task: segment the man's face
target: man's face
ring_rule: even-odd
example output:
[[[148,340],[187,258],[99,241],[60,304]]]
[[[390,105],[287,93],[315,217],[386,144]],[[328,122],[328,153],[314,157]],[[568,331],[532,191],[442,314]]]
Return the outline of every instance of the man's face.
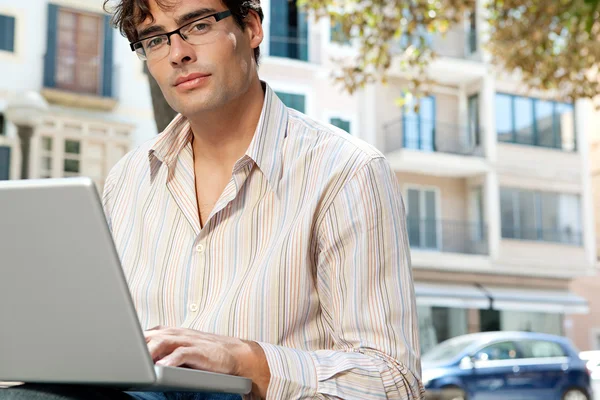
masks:
[[[262,38],[262,29],[248,17],[249,23],[247,28],[242,30],[231,15],[214,24],[215,35],[207,44],[193,45],[185,41],[177,34],[170,36],[171,45],[167,56],[158,60],[148,60],[148,69],[159,85],[169,105],[176,111],[188,117],[200,112],[217,109],[225,105],[247,91],[256,69],[252,50],[259,45]],[[152,23],[149,18],[137,27],[139,33],[151,28],[153,32],[139,37],[142,38],[172,31],[183,25],[202,17],[197,11],[206,10],[206,15],[228,10],[220,0],[180,0],[167,10],[163,10],[157,5],[155,0],[149,0],[150,13],[155,18]],[[255,33],[260,28],[259,39]],[[196,14],[188,19],[184,17]]]

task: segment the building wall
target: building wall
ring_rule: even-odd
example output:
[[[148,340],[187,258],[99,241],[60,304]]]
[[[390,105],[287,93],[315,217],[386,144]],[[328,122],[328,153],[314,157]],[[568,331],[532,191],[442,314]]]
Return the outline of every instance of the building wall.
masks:
[[[41,91],[44,66],[44,57],[47,45],[47,23],[48,15],[47,0],[28,0],[24,2],[15,2],[11,0],[0,0],[0,14],[12,15],[16,17],[15,54],[0,51],[0,102],[0,113],[4,108],[7,100],[16,93],[30,90]],[[122,123],[131,124],[135,127],[131,136],[133,145],[139,144],[156,134],[147,79],[143,72],[143,65],[129,48],[127,40],[115,31],[113,49],[114,75],[117,91],[114,96],[118,99],[117,107],[106,114]],[[88,0],[53,0],[52,4],[103,14],[102,5],[104,1]]]
[[[529,146],[499,143],[497,147],[498,154],[497,167],[501,186],[507,186],[572,193],[580,193],[582,189],[582,172],[581,157],[578,152],[570,152]]]
[[[576,314],[569,315],[565,321],[566,331],[567,335],[581,351],[590,350],[600,350],[600,277],[596,276],[590,277],[585,277],[574,279],[569,286],[571,290],[588,301],[590,310],[589,314],[580,315]]]
[[[596,217],[595,222],[597,256],[600,261],[600,137],[590,145],[590,176],[592,188],[594,209]]]

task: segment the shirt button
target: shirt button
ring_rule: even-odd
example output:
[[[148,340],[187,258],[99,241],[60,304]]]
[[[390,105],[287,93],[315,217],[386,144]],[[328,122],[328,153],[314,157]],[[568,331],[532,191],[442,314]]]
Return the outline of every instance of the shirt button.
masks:
[[[190,304],[189,308],[191,312],[197,312],[199,308],[197,304],[193,303],[191,304]]]
[[[203,253],[205,249],[204,245],[202,244],[198,244],[196,247],[196,251],[200,253]]]

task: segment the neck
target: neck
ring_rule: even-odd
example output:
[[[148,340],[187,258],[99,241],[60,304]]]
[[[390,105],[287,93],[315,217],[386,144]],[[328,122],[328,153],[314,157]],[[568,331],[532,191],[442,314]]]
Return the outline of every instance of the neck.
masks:
[[[244,155],[252,140],[259,121],[264,100],[264,93],[258,76],[251,84],[246,92],[222,108],[197,115],[188,118],[193,134],[193,142],[194,158],[196,162],[213,162],[230,169],[236,161]]]

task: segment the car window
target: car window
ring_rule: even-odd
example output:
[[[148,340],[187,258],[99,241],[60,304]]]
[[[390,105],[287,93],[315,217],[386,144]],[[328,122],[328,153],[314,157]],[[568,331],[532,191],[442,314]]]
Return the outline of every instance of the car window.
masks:
[[[526,358],[540,358],[559,357],[563,357],[567,355],[561,345],[555,342],[550,341],[538,340],[525,340],[519,343],[519,344],[523,352],[523,356]]]
[[[514,342],[499,342],[487,346],[475,353],[474,357],[476,361],[508,360],[518,358],[518,353],[517,348]]]

